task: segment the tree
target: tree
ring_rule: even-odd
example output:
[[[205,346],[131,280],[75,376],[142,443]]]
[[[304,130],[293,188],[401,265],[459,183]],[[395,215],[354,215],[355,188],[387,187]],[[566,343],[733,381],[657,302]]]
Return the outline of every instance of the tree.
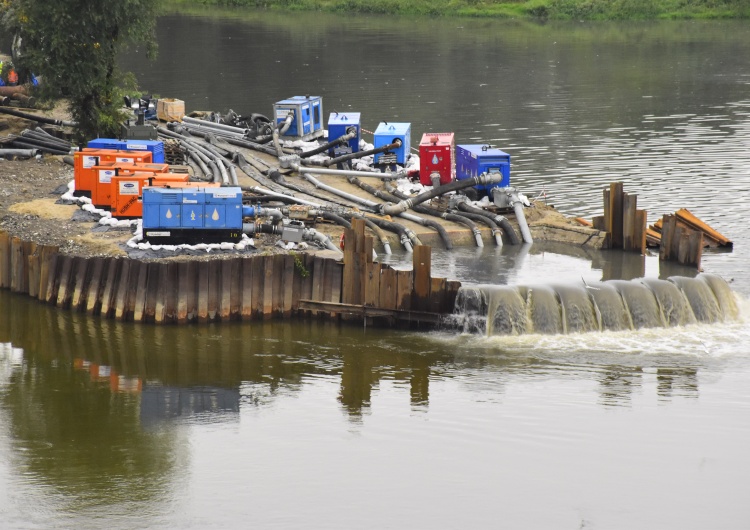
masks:
[[[155,25],[158,0],[0,0],[2,23],[9,33],[21,34],[22,42],[21,54],[16,61],[18,67],[42,76],[46,94],[66,97],[69,101],[71,116],[77,122],[76,135],[79,143],[95,137],[117,136],[120,124],[127,116],[122,107],[123,88],[129,81],[134,89],[134,78],[119,71],[116,62],[117,55],[126,46],[132,44],[144,44],[151,58],[156,52]]]

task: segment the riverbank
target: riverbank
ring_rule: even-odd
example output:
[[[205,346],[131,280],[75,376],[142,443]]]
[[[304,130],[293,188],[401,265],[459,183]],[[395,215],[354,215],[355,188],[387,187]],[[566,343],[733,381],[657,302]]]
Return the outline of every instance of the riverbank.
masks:
[[[431,0],[402,1],[396,0],[171,0],[166,7],[201,5],[289,11],[321,11],[326,12],[421,16],[474,17],[489,18],[555,20],[646,20],[669,19],[741,19],[750,18],[750,6],[743,0],[728,0],[721,2],[710,0],[532,0],[525,1]]]

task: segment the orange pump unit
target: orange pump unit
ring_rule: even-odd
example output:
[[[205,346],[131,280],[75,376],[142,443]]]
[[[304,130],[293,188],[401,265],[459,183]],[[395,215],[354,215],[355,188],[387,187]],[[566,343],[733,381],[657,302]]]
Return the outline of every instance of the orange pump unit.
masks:
[[[149,186],[153,187],[176,188],[201,187],[201,188],[220,187],[220,183],[188,182],[189,175],[185,174],[159,173],[154,174],[137,173],[129,175],[119,175],[112,178],[112,216],[116,218],[137,218],[142,217],[143,208],[142,197],[143,188]]]
[[[101,209],[108,210],[112,207],[113,195],[111,182],[114,177],[120,175],[132,175],[135,173],[146,173],[150,175],[163,174],[169,171],[169,164],[133,164],[117,162],[99,165],[92,168],[96,173],[97,178],[92,193],[91,199],[94,206]]]
[[[145,163],[150,164],[152,161],[152,153],[148,151],[127,151],[103,149],[89,149],[85,149],[74,153],[74,176],[75,188],[74,195],[87,197],[91,198],[98,178],[98,174],[93,168],[102,164],[113,163],[131,164],[140,163]]]

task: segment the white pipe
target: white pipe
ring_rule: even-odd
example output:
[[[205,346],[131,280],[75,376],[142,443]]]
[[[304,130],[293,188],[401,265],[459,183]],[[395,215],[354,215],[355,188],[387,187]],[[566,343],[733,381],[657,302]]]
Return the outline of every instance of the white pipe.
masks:
[[[316,179],[311,175],[306,172],[301,175],[316,187],[324,190],[362,205],[372,208],[378,208],[379,203],[374,202],[340,190],[331,186],[325,184]],[[308,171],[306,167],[304,171]]]
[[[522,238],[525,243],[532,243],[533,241],[529,227],[525,218],[523,203],[516,192],[511,194],[511,198]]]
[[[324,168],[301,166],[297,163],[291,163],[289,167],[300,173],[306,172],[324,175],[343,176],[357,176],[384,179],[397,179],[405,176],[404,172],[388,173],[373,172],[353,170],[337,170]]]

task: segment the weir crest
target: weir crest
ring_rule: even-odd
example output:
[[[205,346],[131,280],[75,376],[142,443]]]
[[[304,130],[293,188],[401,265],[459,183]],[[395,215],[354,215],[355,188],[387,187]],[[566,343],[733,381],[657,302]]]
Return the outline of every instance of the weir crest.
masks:
[[[617,331],[659,327],[671,327],[696,323],[713,323],[738,319],[739,309],[735,296],[726,281],[715,275],[703,273],[694,278],[684,277],[671,277],[666,280],[647,278],[564,285],[501,286],[485,285],[461,287],[457,294],[453,320],[462,332],[492,335],[516,335],[532,333],[547,334],[560,334],[609,330]]]

